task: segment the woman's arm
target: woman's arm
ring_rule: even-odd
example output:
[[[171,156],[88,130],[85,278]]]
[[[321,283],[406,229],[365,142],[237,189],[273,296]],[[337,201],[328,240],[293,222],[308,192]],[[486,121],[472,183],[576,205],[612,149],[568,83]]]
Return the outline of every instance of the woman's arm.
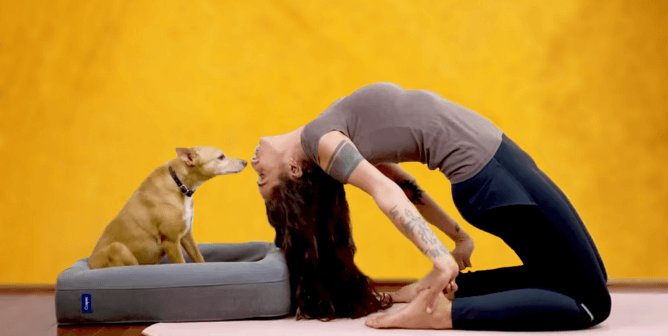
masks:
[[[423,288],[431,288],[435,303],[438,293],[442,292],[454,280],[458,273],[458,266],[443,244],[438,238],[400,187],[367,161],[363,159],[351,141],[345,135],[335,131],[325,134],[320,140],[318,149],[320,165],[329,175],[344,183],[349,183],[361,189],[372,196],[374,200],[381,210],[403,234],[415,244],[418,249],[434,263],[434,270],[421,283]]]
[[[339,132],[330,132],[321,138],[319,145],[319,153],[321,166],[329,174],[344,183],[348,183],[361,189],[372,196],[374,200],[381,210],[405,236],[409,239],[426,255],[436,263],[440,257],[450,254],[434,233],[398,185],[388,178],[367,161],[363,159],[355,147],[349,139]]]
[[[375,166],[376,168],[399,186],[408,186],[402,190],[413,203],[424,218],[430,223],[437,227],[456,243],[460,249],[453,250],[453,256],[462,270],[467,267],[471,267],[470,256],[473,250],[473,240],[459,225],[453,218],[448,215],[445,211],[430,195],[420,189],[416,195],[415,188],[419,189],[413,177],[398,164],[394,163],[382,163]],[[459,250],[463,250],[460,257]]]

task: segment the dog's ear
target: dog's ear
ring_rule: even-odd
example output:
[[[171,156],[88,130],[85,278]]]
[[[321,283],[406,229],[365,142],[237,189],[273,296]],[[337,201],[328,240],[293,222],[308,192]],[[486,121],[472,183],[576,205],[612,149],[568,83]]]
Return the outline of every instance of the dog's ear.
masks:
[[[195,165],[195,160],[198,156],[195,150],[191,148],[176,148],[176,151],[179,158],[190,167],[196,166]]]

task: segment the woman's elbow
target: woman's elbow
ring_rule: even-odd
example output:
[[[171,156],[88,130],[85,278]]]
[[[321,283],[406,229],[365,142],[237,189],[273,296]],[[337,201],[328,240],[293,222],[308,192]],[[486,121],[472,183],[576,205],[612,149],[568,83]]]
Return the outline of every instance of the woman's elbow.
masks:
[[[389,214],[390,210],[399,203],[403,200],[407,200],[405,193],[401,189],[397,184],[392,182],[388,180],[388,181],[376,187],[372,196],[374,200],[378,206],[384,213]]]

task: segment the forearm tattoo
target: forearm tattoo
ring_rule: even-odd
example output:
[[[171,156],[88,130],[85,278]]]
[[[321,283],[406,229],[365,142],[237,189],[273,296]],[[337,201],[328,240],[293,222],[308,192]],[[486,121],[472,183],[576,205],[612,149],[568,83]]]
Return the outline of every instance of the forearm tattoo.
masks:
[[[340,182],[345,184],[354,170],[364,158],[362,156],[350,142],[342,140],[335,149],[329,162],[326,172],[328,174]]]
[[[397,183],[402,190],[409,195],[409,200],[414,204],[424,204],[422,199],[424,192],[417,184],[416,181],[407,179]]]
[[[405,210],[404,215],[402,215],[395,205],[390,211],[390,215],[393,220],[398,220],[401,224],[406,232],[411,235],[420,239],[427,247],[425,248],[419,247],[422,253],[433,258],[449,254],[448,250],[443,245],[424,219],[409,209]]]
[[[406,209],[405,212],[406,217],[411,224],[411,226],[416,231],[414,231],[416,235],[419,235],[423,241],[429,244],[435,244],[439,242],[438,238],[435,234],[430,228],[427,223],[422,217],[415,214],[408,209]]]
[[[415,180],[411,180],[407,179],[402,181],[397,182],[400,188],[406,193],[410,200],[413,204],[417,204],[424,205],[424,203],[422,200],[424,192],[417,184]],[[455,232],[459,233],[461,230],[460,226],[456,222],[454,225]]]

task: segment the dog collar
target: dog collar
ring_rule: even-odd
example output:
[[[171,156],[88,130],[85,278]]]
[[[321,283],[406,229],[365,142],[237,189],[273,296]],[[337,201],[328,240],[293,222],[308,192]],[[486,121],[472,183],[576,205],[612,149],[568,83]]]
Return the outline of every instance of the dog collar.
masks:
[[[177,185],[180,189],[182,193],[188,197],[191,197],[195,190],[190,190],[181,182],[176,173],[171,167],[168,167],[170,174]]]

